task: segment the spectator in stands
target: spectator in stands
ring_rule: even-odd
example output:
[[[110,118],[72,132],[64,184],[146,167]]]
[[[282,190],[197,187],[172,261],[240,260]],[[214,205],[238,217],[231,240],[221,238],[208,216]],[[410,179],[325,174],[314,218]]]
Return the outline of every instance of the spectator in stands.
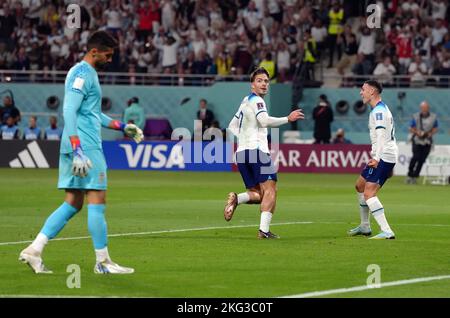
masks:
[[[411,34],[409,28],[404,27],[401,32],[397,37],[395,41],[396,46],[396,50],[399,61],[399,70],[398,70],[400,74],[407,74],[408,69],[411,62],[413,53],[412,46],[412,41]]]
[[[448,32],[448,29],[445,27],[442,19],[437,19],[436,21],[435,19],[435,24],[431,31],[432,37],[432,44],[431,42],[432,47],[435,47],[443,41],[445,34],[449,33]]]
[[[11,96],[7,95],[3,97],[3,106],[1,109],[0,113],[2,114],[1,123],[2,124],[6,124],[8,117],[12,117],[13,120],[15,125],[16,125],[20,122],[21,118],[21,114],[19,110],[15,105]]]
[[[8,140],[19,139],[20,133],[19,129],[15,122],[14,118],[12,116],[8,116],[7,115],[5,124],[1,127],[1,139],[6,140]]]
[[[30,61],[27,55],[24,47],[20,47],[17,52],[17,54],[15,62],[13,66],[13,69],[18,70],[29,70],[30,68]]]
[[[396,72],[396,68],[394,66],[391,62],[391,58],[389,57],[385,57],[383,61],[383,62],[378,63],[373,73],[377,78],[378,81],[381,82],[384,87],[387,87],[395,85],[394,84],[393,80],[393,76]]]
[[[311,29],[311,34],[315,41],[316,41],[318,53],[318,57],[320,58],[326,46],[327,32],[327,30],[323,23],[320,19],[316,19],[314,23],[314,25]]]
[[[18,26],[15,14],[10,9],[8,2],[4,2],[3,5],[3,13],[0,17],[0,42],[1,42],[5,43],[7,47],[12,48],[14,45],[13,38],[11,37],[14,32],[14,29]]]
[[[349,139],[345,138],[345,132],[343,128],[339,128],[336,132],[335,136],[332,141],[333,144],[352,144],[352,143]]]
[[[423,101],[420,105],[420,112],[413,114],[409,130],[412,135],[412,151],[413,155],[410,162],[408,170],[408,176],[405,183],[412,184],[416,184],[422,168],[430,152],[433,142],[433,135],[437,133],[438,129],[438,122],[436,113],[430,113],[430,107],[427,101]]]
[[[430,1],[431,9],[431,16],[432,20],[436,20],[439,19],[444,20],[445,18],[446,13],[447,9],[447,1],[441,0],[432,0]]]
[[[314,66],[317,61],[317,47],[316,43],[309,30],[305,30],[304,33],[303,39],[304,47],[304,56],[303,61],[305,73],[304,78],[306,80],[315,80],[314,67]]]
[[[138,97],[133,97],[127,102],[128,106],[124,111],[123,120],[124,123],[132,123],[139,127],[140,129],[144,129],[145,123],[146,118],[144,110],[142,106],[140,106]]]
[[[237,46],[234,56],[233,61],[233,67],[235,67],[237,76],[238,75],[245,75],[249,74],[251,69],[253,65],[253,57],[251,53],[250,53],[247,45],[245,44],[241,44]],[[272,60],[270,55],[270,61]],[[271,63],[275,64],[273,61]],[[275,67],[275,65],[272,66]]]
[[[50,116],[49,121],[50,126],[45,129],[44,134],[44,139],[49,140],[60,140],[62,135],[62,129],[57,126],[57,117],[55,116]]]
[[[357,55],[358,47],[355,34],[352,33],[348,34],[346,32],[339,37],[339,43],[343,43],[344,52],[343,56],[339,61],[337,65],[337,70],[340,75],[344,75],[347,68],[350,66],[354,65],[357,59]]]
[[[290,67],[290,53],[287,45],[284,41],[280,41],[278,46],[277,59],[276,69],[278,70],[278,82],[282,83],[286,81],[287,77]]]
[[[204,132],[207,128],[211,127],[212,124],[215,119],[214,113],[211,110],[207,109],[207,103],[206,99],[201,99],[199,105],[199,109],[197,112],[197,119],[202,121],[202,131]]]
[[[201,51],[205,51],[206,49],[206,45],[205,38],[202,32],[201,32],[197,30],[195,33],[195,37],[190,41],[190,44],[197,58]]]
[[[372,65],[374,64],[375,60],[375,34],[371,29],[366,26],[365,25],[362,29],[361,33],[362,33],[359,44],[358,50],[358,54],[364,54],[366,60],[370,61]]]
[[[28,140],[36,140],[41,139],[41,130],[38,126],[37,128],[37,117],[35,116],[30,116],[29,121],[29,126],[24,129],[23,139]]]
[[[430,64],[431,56],[431,34],[428,28],[426,27],[422,27],[419,32],[415,35],[414,40],[414,54],[417,54],[421,56],[424,62],[428,65]]]
[[[317,106],[313,110],[314,130],[314,134],[315,144],[329,144],[331,136],[331,123],[333,120],[333,112],[330,104],[328,100],[326,95],[322,94],[319,98],[319,102]]]
[[[124,14],[123,10],[121,10],[119,3],[117,0],[114,0],[110,1],[109,6],[104,12],[104,16],[106,20],[106,24],[107,30],[115,34],[120,30],[121,30],[123,25],[122,23],[122,19]]]
[[[205,50],[201,50],[196,57],[192,69],[192,74],[206,74],[210,73],[212,62],[208,55],[207,55]]]
[[[331,9],[328,14],[329,23],[328,30],[328,37],[329,59],[329,63],[328,67],[330,68],[333,66],[333,62],[334,52],[337,47],[338,59],[339,61],[341,57],[341,50],[337,43],[337,39],[339,34],[343,33],[344,11],[338,0],[334,0],[333,5]]]
[[[137,36],[140,41],[142,41],[150,35],[153,30],[154,33],[153,25],[160,20],[159,9],[158,1],[150,0],[148,1],[143,1],[139,2],[141,6],[137,11],[139,24],[137,31]]]
[[[226,76],[230,74],[232,65],[232,59],[229,50],[225,49],[221,51],[220,52],[215,61],[215,63],[217,67],[217,74],[221,75],[222,76]]]
[[[425,78],[428,74],[428,69],[427,65],[423,62],[421,57],[420,55],[416,55],[415,57],[414,55],[414,61],[410,64],[408,69],[408,73],[410,76],[410,82],[412,87],[419,87],[424,86],[425,82]]]
[[[401,7],[404,13],[408,15],[414,15],[414,12],[420,10],[420,6],[414,1],[416,0],[407,0],[402,3]]]
[[[277,73],[276,63],[273,61],[272,54],[271,52],[267,52],[265,55],[264,59],[260,62],[259,66],[262,67],[264,67],[268,72],[270,77],[269,78],[272,82],[276,81],[276,77]]]
[[[158,41],[153,40],[154,46],[160,50],[162,54],[162,67],[164,73],[175,73],[177,62],[178,64],[177,52],[180,38],[176,32],[174,32],[170,35],[163,36],[163,42],[162,46]]]
[[[372,66],[371,62],[367,59],[366,59],[364,54],[358,54],[357,56],[356,63],[353,65],[352,70],[353,74],[358,75],[369,75],[371,74]]]

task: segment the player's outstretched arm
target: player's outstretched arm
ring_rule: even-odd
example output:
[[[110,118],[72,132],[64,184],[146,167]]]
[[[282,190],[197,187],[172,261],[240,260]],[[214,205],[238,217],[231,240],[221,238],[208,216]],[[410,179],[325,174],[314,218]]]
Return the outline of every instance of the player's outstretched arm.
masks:
[[[257,119],[262,128],[273,127],[278,127],[289,122],[293,122],[298,120],[300,119],[304,119],[304,115],[300,109],[292,112],[286,117],[272,117],[267,114],[267,112],[261,112],[257,114]]]
[[[108,116],[102,113],[101,112],[101,117],[102,125],[103,127],[122,131],[128,136],[132,138],[136,143],[140,143],[144,138],[144,136],[142,130],[134,124],[126,124],[118,120],[114,120]]]

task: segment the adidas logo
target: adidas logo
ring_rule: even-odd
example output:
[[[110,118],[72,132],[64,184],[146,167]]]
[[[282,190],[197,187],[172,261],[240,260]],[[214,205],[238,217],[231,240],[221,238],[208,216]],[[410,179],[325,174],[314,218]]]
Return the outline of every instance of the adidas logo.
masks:
[[[49,165],[38,144],[35,140],[27,145],[27,149],[24,150],[19,153],[17,158],[9,162],[10,168],[37,168],[35,167],[42,168],[49,168]]]

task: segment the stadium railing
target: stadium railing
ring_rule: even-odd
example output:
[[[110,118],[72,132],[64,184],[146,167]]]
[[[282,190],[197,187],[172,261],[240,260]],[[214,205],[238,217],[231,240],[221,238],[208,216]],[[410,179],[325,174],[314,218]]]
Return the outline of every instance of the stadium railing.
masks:
[[[105,72],[99,72],[99,77],[103,84],[120,85],[153,85],[176,86],[210,86],[216,82],[231,81],[229,82],[248,81],[248,75],[236,75],[222,76],[215,74],[169,74],[147,73]],[[341,87],[360,87],[364,81],[371,79],[376,79],[381,81],[385,87],[400,88],[412,87],[415,88],[425,87],[444,88],[450,88],[450,76],[446,75],[431,75],[423,76],[423,81],[411,81],[411,76],[407,75],[394,75],[388,83],[383,79],[378,76],[370,75],[351,75],[342,76],[334,75],[326,75],[327,80],[333,80],[339,82]],[[0,82],[6,83],[10,82],[17,83],[23,82],[34,83],[64,83],[68,71],[22,70],[0,70]],[[307,80],[303,83],[305,87],[309,87]]]
[[[383,77],[372,75],[359,75],[347,74],[343,76],[333,75],[327,75],[327,79],[330,80],[340,81],[340,87],[359,87],[367,80],[377,80],[383,83],[383,87],[398,88],[422,88],[426,87],[443,88],[450,88],[450,76],[446,75],[429,75],[423,76],[423,79],[419,81],[415,80],[414,81],[410,75],[394,75],[387,80]]]
[[[225,76],[205,74],[168,74],[146,73],[132,73],[110,72],[99,72],[99,77],[103,84],[120,85],[157,85],[180,86],[209,86],[220,81],[248,81],[248,75],[235,75]],[[68,71],[62,71],[26,70],[0,70],[0,82],[7,83],[64,83]]]

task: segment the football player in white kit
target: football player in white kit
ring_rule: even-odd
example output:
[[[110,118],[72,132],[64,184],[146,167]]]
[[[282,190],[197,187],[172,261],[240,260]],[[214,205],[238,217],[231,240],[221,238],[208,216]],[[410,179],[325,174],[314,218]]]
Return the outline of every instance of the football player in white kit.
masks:
[[[388,107],[381,99],[382,85],[376,81],[370,80],[364,83],[361,89],[360,94],[364,103],[368,103],[372,109],[369,116],[369,125],[370,137],[372,146],[371,151],[371,158],[359,177],[356,182],[355,189],[356,187],[360,210],[361,224],[347,233],[351,236],[362,235],[368,236],[372,234],[369,219],[369,210],[382,230],[380,233],[370,238],[373,239],[395,239],[395,235],[388,223],[386,219],[383,206],[377,196],[377,193],[388,178],[392,176],[394,167],[397,161],[398,155],[398,148],[396,144],[394,122],[393,117]]]
[[[230,221],[238,204],[260,204],[261,217],[260,226],[257,237],[261,239],[280,238],[275,234],[270,232],[269,228],[276,205],[276,187],[277,175],[271,161],[267,138],[268,132],[267,127],[276,127],[305,118],[301,110],[292,111],[287,117],[272,117],[268,115],[266,105],[263,98],[268,93],[269,81],[269,75],[266,69],[259,67],[250,76],[252,93],[244,98],[237,112],[231,121],[228,128],[238,138],[238,146],[236,154],[236,161],[247,191],[239,194],[233,192],[229,193],[224,212],[225,221]]]

